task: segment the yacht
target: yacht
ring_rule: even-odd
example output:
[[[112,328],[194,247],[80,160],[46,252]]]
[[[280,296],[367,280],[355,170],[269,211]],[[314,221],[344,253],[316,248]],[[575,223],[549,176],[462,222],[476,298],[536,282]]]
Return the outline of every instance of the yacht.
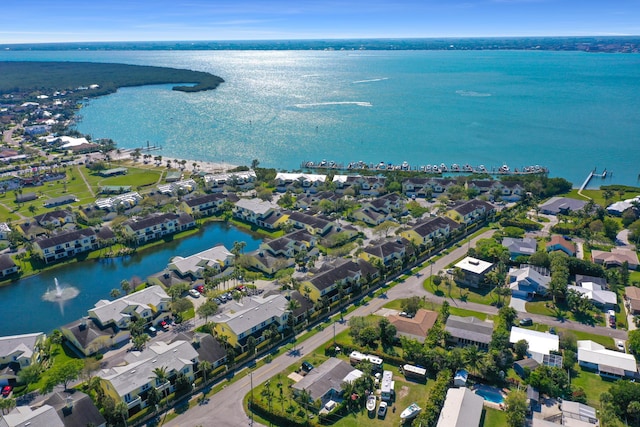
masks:
[[[421,408],[414,402],[408,407],[404,410],[402,412],[400,415],[401,420],[405,421],[411,419],[415,417],[421,412],[422,408]]]

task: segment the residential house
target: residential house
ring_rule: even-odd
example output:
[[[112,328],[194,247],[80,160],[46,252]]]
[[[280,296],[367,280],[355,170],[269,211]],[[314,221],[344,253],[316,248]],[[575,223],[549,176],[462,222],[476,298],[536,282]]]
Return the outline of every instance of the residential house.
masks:
[[[49,405],[43,405],[32,409],[30,406],[19,406],[15,408],[8,413],[0,416],[0,427],[65,427],[62,421],[57,415],[55,408]]]
[[[597,306],[606,309],[613,309],[617,304],[617,293],[608,290],[604,290],[601,285],[591,282],[583,281],[580,286],[569,285],[567,290],[572,290],[577,292],[586,297]]]
[[[521,256],[528,256],[532,255],[536,252],[537,246],[537,241],[532,238],[517,238],[505,237],[502,242],[502,246],[506,247],[509,251],[511,260],[515,260],[517,258]]]
[[[577,340],[578,354],[578,362],[581,367],[593,370],[603,377],[618,378],[637,378],[637,363],[633,355],[617,351],[609,350],[600,344],[589,340]]]
[[[401,237],[397,237],[395,238],[385,239],[377,241],[374,241],[360,252],[359,257],[370,263],[374,264],[378,263],[387,267],[392,267],[396,264],[401,264],[414,254],[415,250],[409,241]]]
[[[304,193],[297,196],[295,202],[295,207],[298,209],[309,209],[313,206],[317,205],[321,200],[327,200],[335,203],[337,200],[342,198],[340,195],[332,191],[324,191],[316,193]]]
[[[64,391],[51,393],[43,403],[54,408],[58,417],[66,427],[84,427],[89,426],[102,427],[106,427],[106,420],[88,395],[77,390],[68,392]]]
[[[44,207],[46,208],[50,208],[77,202],[79,199],[74,195],[64,195],[59,197],[53,198],[51,198],[44,202]]]
[[[128,173],[128,169],[125,167],[115,167],[117,168],[113,168],[100,171],[97,173],[102,177],[112,177],[120,175],[125,175]]]
[[[627,301],[627,306],[631,314],[636,315],[640,315],[640,288],[633,286],[625,287],[625,298]]]
[[[400,235],[409,240],[415,245],[427,247],[433,245],[437,241],[443,241],[447,239],[453,231],[457,230],[460,226],[457,222],[447,217],[434,217],[419,221],[408,230],[401,231]]]
[[[89,251],[98,249],[99,245],[95,231],[89,228],[61,233],[50,237],[36,239],[33,244],[33,251],[41,257],[47,264],[62,259],[72,257],[78,254]]]
[[[455,267],[461,270],[463,274],[462,278],[457,279],[461,284],[472,287],[477,288],[482,284],[487,273],[491,271],[494,267],[494,264],[471,257],[467,257],[455,264]]]
[[[352,190],[354,195],[377,196],[381,194],[384,190],[386,179],[384,176],[372,176],[350,175],[334,175],[333,182],[336,188],[335,192],[338,194],[344,194],[345,190],[350,189]]]
[[[198,353],[198,363],[205,361],[211,364],[211,368],[215,369],[225,364],[227,360],[227,351],[223,344],[222,344],[210,334],[191,331],[185,331],[177,334],[170,342],[183,341],[190,342],[193,347]]]
[[[268,250],[258,249],[248,253],[247,252],[243,258],[243,262],[246,262],[246,268],[265,273],[268,275],[273,275],[277,272],[284,269],[293,268],[295,265],[295,259],[283,256],[277,256],[273,254]]]
[[[447,319],[445,326],[445,330],[448,334],[447,339],[448,344],[459,346],[475,345],[482,350],[487,350],[491,341],[494,327],[493,322],[489,321],[483,321],[475,317],[465,317],[450,315]]]
[[[9,226],[6,222],[0,222],[0,240],[8,240],[9,236],[11,232],[11,228]]]
[[[204,217],[212,215],[219,212],[227,199],[226,196],[219,193],[213,193],[211,194],[201,195],[184,199],[181,204],[181,207],[183,211],[195,217]]]
[[[326,236],[334,227],[338,226],[334,222],[322,216],[313,215],[306,213],[293,211],[288,213],[287,222],[299,229],[306,229],[311,235]]]
[[[295,325],[301,324],[304,320],[308,319],[308,317],[314,313],[315,307],[313,301],[298,291],[294,290],[289,295],[290,300],[294,300],[298,302],[298,307],[293,310],[292,313],[294,320]]]
[[[131,323],[138,319],[144,319],[147,324],[152,324],[156,318],[163,317],[158,322],[164,318],[168,312],[171,299],[161,286],[155,285],[124,296],[112,301],[106,300],[101,300],[96,303],[94,307],[88,311],[89,317],[98,321],[100,326],[105,326],[113,324],[122,329],[129,328]]]
[[[283,295],[271,295],[266,297],[258,296],[246,297],[237,302],[233,301],[225,305],[225,312],[214,316],[215,330],[218,336],[226,336],[229,345],[244,349],[248,338],[252,335],[258,343],[264,341],[264,331],[274,325],[280,333],[286,327],[290,313],[287,309],[288,302]]]
[[[586,201],[582,200],[575,199],[563,197],[552,197],[547,201],[539,206],[540,210],[543,214],[554,215],[563,214],[567,214],[572,211],[577,211],[584,208],[587,203]]]
[[[320,401],[322,406],[331,406],[330,401],[337,402],[342,400],[343,383],[351,383],[363,375],[362,371],[356,369],[346,362],[332,357],[309,372],[299,381],[292,385],[293,393],[300,394],[303,390],[309,394],[310,402]]]
[[[32,217],[41,227],[53,227],[55,228],[60,227],[66,224],[75,224],[75,215],[73,212],[65,210],[56,210]]]
[[[127,235],[135,239],[138,244],[142,244],[195,227],[195,221],[193,217],[185,213],[175,214],[177,213],[165,213],[163,214],[152,214],[142,218],[134,218],[127,220],[122,223],[123,232]]]
[[[157,186],[158,192],[165,195],[172,196],[170,195],[181,196],[190,193],[197,189],[197,184],[193,179],[188,179],[170,183],[162,184]]]
[[[437,427],[479,427],[483,411],[484,400],[482,396],[476,394],[464,386],[459,388],[450,388],[447,392],[446,398],[438,420]]]
[[[221,244],[214,247],[187,257],[176,256],[172,258],[168,266],[168,269],[177,273],[179,277],[192,280],[203,279],[205,270],[211,271],[214,277],[224,273],[229,275],[232,271],[233,262],[235,257],[224,245]]]
[[[546,248],[547,252],[561,251],[572,257],[576,257],[576,246],[574,243],[567,240],[561,235],[553,235],[550,241],[546,244]]]
[[[293,191],[300,190],[305,193],[317,193],[320,186],[324,184],[326,180],[327,175],[300,173],[277,173],[275,178],[276,190],[279,192]]]
[[[233,209],[233,216],[245,222],[251,223],[263,228],[273,230],[277,229],[287,220],[288,216],[282,213],[277,205],[273,203],[254,198],[255,199],[241,199],[236,202]]]
[[[377,274],[377,269],[363,259],[353,260],[341,259],[337,259],[330,263],[327,263],[313,275],[301,283],[300,289],[305,289],[306,285],[310,288],[309,298],[315,302],[325,298],[329,303],[338,300],[340,296],[340,289],[342,288],[344,293],[349,294],[354,286],[358,286],[361,280],[367,277],[374,278]]]
[[[508,280],[511,291],[513,297],[528,298],[533,298],[534,295],[545,295],[548,291],[551,279],[549,275],[548,270],[528,265],[524,265],[519,268],[511,268],[508,274]]]
[[[389,315],[388,319],[391,324],[396,327],[398,337],[399,336],[404,336],[408,338],[416,340],[423,343],[429,331],[433,327],[438,317],[438,312],[423,309],[419,309],[412,318],[398,315]]]
[[[8,365],[15,365],[14,371],[16,372],[39,361],[41,347],[44,343],[47,336],[43,333],[32,333],[28,334],[5,336],[0,336],[0,367],[4,367]]]
[[[122,209],[126,210],[131,208],[137,205],[143,198],[136,192],[127,192],[127,193],[116,195],[109,197],[96,199],[95,204],[99,209],[101,209],[113,212]]]
[[[626,261],[629,269],[634,270],[638,269],[639,262],[637,253],[633,250],[620,247],[613,247],[610,251],[592,250],[592,262],[603,265],[607,268],[612,267],[621,267]]]
[[[198,362],[198,353],[188,341],[176,341],[168,344],[162,341],[157,341],[150,344],[141,352],[130,352],[125,357],[125,365],[121,365],[100,371],[97,376],[101,378],[101,386],[106,395],[111,397],[117,402],[124,401],[127,405],[130,414],[137,412],[147,406],[146,398],[149,391],[152,387],[163,393],[167,390],[169,394],[175,391],[175,380],[179,374],[183,375],[192,383],[195,379],[194,368]],[[169,379],[164,381],[158,378],[154,372],[155,368],[163,368],[166,372]]]
[[[510,343],[514,344],[522,340],[526,341],[528,345],[527,355],[541,364],[554,365],[558,365],[557,360],[550,360],[549,356],[554,352],[559,352],[559,339],[558,335],[512,326],[510,334]]]
[[[577,286],[582,286],[583,283],[588,282],[594,283],[598,285],[603,289],[608,289],[608,285],[606,280],[605,278],[586,275],[576,274],[575,278],[575,282]]]
[[[22,194],[18,194],[16,197],[16,202],[20,203],[24,203],[36,200],[38,197],[36,193],[24,193]]]
[[[536,359],[532,358],[525,358],[514,362],[513,366],[514,370],[521,378],[525,379],[529,376],[530,372],[534,371],[540,364]]]
[[[317,238],[306,231],[302,229],[273,240],[264,242],[260,245],[259,249],[249,253],[243,258],[247,262],[249,268],[271,275],[282,269],[294,267],[296,260],[296,255],[302,253],[306,253],[306,257],[316,256],[320,253],[316,246]]]
[[[9,276],[18,272],[20,268],[13,260],[10,255],[6,254],[2,254],[0,257],[0,279],[4,279],[5,277]]]
[[[458,185],[457,181],[449,178],[414,178],[416,177],[407,179],[402,182],[402,192],[409,197],[418,197],[431,198],[435,192],[439,194],[446,192],[452,187]]]
[[[227,189],[237,189],[243,191],[249,190],[255,187],[256,177],[255,171],[249,169],[249,171],[215,174],[208,174],[204,176],[205,188],[209,191],[215,193],[224,191]]]
[[[397,216],[405,215],[407,211],[403,198],[396,193],[390,193],[372,200],[363,202],[361,208],[354,211],[351,215],[353,219],[362,221],[369,225],[373,226],[378,225],[388,220],[392,220]]]
[[[490,203],[477,199],[472,199],[455,206],[447,212],[447,216],[462,224],[469,225],[482,220],[495,212],[495,208]]]
[[[119,346],[129,341],[131,337],[129,330],[120,328],[114,323],[103,325],[96,319],[84,317],[59,327],[62,335],[81,352],[87,357]]]

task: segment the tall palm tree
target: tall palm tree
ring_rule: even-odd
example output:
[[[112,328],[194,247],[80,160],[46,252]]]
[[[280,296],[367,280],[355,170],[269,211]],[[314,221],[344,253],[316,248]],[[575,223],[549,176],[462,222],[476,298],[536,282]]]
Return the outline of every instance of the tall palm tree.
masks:
[[[200,369],[203,375],[203,382],[206,386],[207,380],[207,372],[211,370],[212,366],[210,362],[204,360],[199,363],[199,365]]]
[[[155,368],[153,371],[154,376],[149,378],[157,380],[156,381],[156,387],[157,387],[166,383],[169,379],[169,375],[166,367],[162,366],[162,367]],[[167,399],[167,395],[168,387],[163,388],[163,397]]]

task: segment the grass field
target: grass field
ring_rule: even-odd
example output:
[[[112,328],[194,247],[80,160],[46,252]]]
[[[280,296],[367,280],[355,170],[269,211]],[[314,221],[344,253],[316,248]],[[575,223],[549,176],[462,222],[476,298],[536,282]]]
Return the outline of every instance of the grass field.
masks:
[[[496,409],[485,407],[481,424],[482,427],[503,427],[507,425],[506,412]]]
[[[587,398],[587,403],[592,406],[597,407],[600,405],[599,398],[602,393],[608,390],[611,385],[615,380],[610,380],[602,378],[600,375],[587,371],[576,365],[576,373],[572,374],[571,381],[572,386],[579,386],[585,391]]]
[[[477,289],[458,286],[454,281],[450,280],[445,281],[449,284],[442,283],[439,287],[435,287],[430,279],[425,279],[423,286],[425,290],[438,296],[451,298],[453,300],[467,301],[487,305],[496,305],[498,298],[489,288],[481,288]],[[508,305],[508,298],[502,302]]]

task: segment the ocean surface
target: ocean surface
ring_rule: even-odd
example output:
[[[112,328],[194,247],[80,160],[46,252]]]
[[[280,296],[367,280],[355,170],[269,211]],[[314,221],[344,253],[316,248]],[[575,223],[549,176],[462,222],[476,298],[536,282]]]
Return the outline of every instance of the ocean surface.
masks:
[[[640,161],[640,55],[545,51],[151,51],[73,51],[0,51],[0,60],[56,60],[110,62],[185,68],[213,73],[226,80],[217,90],[192,94],[172,91],[168,85],[121,89],[115,94],[92,100],[80,111],[82,118],[77,129],[96,138],[110,137],[122,148],[143,147],[147,142],[164,147],[153,155],[247,164],[258,158],[260,165],[282,169],[298,169],[303,160],[332,160],[346,164],[353,161],[402,163],[407,160],[412,166],[446,163],[485,165],[489,168],[507,164],[513,169],[529,165],[548,166],[551,175],[566,177],[578,188],[591,169],[613,171],[606,180],[592,180],[592,186],[608,183],[639,184]]]

